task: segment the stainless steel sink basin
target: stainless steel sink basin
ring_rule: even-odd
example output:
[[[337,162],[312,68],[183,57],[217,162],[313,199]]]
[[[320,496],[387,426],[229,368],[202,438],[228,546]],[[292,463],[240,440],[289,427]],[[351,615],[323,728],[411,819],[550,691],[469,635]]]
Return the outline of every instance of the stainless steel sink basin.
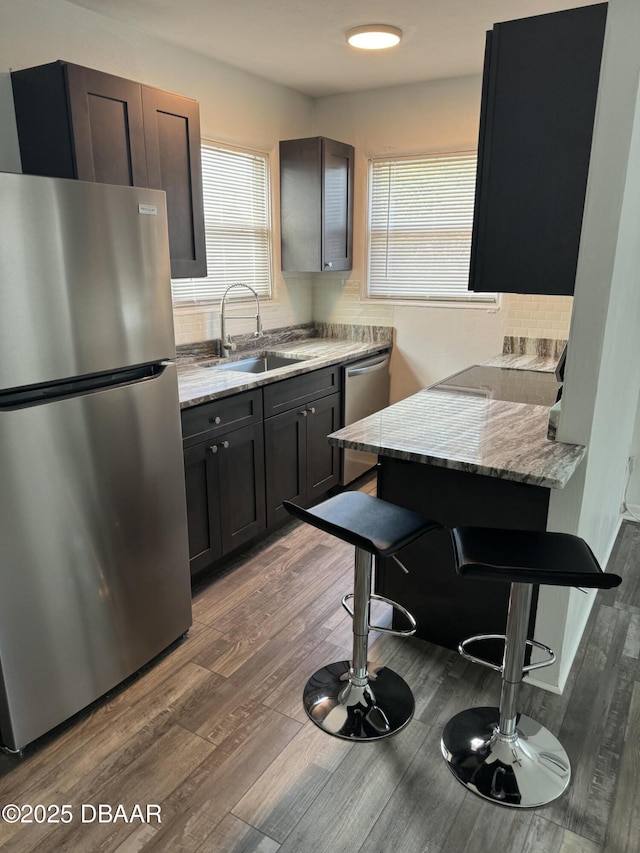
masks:
[[[285,356],[268,355],[264,356],[256,356],[221,364],[219,363],[211,366],[217,370],[235,371],[246,373],[262,373],[282,367],[305,361],[305,358],[298,358]]]

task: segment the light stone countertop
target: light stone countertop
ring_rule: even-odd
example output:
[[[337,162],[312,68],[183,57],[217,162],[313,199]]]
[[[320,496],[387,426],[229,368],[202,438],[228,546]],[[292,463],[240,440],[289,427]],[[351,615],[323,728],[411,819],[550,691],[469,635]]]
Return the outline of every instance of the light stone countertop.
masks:
[[[303,374],[320,368],[343,363],[390,349],[391,344],[383,342],[364,342],[344,341],[327,338],[311,338],[301,341],[285,342],[248,351],[236,352],[228,359],[204,359],[198,363],[182,363],[178,360],[178,380],[180,408],[185,408],[263,386],[272,382]],[[223,365],[232,361],[250,357],[257,354],[299,357],[307,360],[259,374],[225,370],[216,370],[216,365]]]
[[[558,358],[551,356],[541,356],[529,354],[520,354],[502,353],[483,363],[487,366],[492,366],[515,369],[550,373],[554,372],[558,363]]]
[[[585,455],[586,447],[547,440],[549,407],[494,399],[473,391],[440,390],[435,386],[419,392],[381,411],[329,435],[329,442],[340,447],[366,451],[403,460],[434,465],[549,488],[563,488]]]

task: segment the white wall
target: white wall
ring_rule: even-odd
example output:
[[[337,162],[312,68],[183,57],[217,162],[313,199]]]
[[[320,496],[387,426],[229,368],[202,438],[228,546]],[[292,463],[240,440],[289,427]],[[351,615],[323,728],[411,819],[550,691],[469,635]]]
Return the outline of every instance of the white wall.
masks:
[[[635,423],[635,428],[631,450],[631,454],[635,459],[635,467],[630,477],[626,498],[627,507],[636,519],[640,519],[640,397],[639,397]]]
[[[640,241],[637,234],[640,217],[640,105],[638,83],[640,68],[640,4],[635,0],[610,0],[576,285],[561,418],[557,439],[588,445],[587,458],[565,489],[551,492],[549,528],[582,535],[603,565],[608,560],[620,522],[620,508],[626,480],[627,460],[632,443],[640,383],[640,360],[638,356],[638,335],[640,328]],[[562,652],[563,666],[541,671],[538,680],[555,679],[562,685],[594,598],[573,590],[559,596],[558,591],[545,589],[542,597],[548,616],[546,623],[537,625],[540,638]]]
[[[195,98],[200,102],[201,131],[203,137],[271,153],[273,188],[278,186],[278,140],[310,135],[313,100],[290,89],[271,83],[200,55],[168,44],[140,31],[61,0],[0,0],[0,170],[20,171],[9,71],[63,59]],[[280,274],[278,193],[273,191],[275,301],[264,308],[263,317],[265,328],[311,321],[311,284],[306,276],[286,282]],[[177,311],[176,336],[179,343],[219,336],[219,311],[186,310]]]
[[[506,316],[501,308],[447,308],[430,305],[397,306],[360,301],[360,289],[365,273],[368,161],[370,157],[449,151],[474,150],[477,146],[481,88],[481,76],[464,77],[321,98],[316,101],[313,118],[313,132],[355,145],[356,152],[354,206],[354,267],[347,281],[320,274],[314,281],[314,318],[326,322],[366,322],[395,326],[396,334],[391,369],[391,400],[398,400],[470,364],[489,358],[502,350]]]

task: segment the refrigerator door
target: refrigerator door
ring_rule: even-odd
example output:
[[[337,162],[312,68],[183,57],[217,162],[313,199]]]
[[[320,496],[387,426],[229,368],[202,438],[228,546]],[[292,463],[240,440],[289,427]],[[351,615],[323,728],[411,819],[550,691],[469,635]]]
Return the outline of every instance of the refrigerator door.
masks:
[[[165,193],[159,191],[0,172],[0,389],[43,383],[62,378],[103,372],[122,366],[154,362],[175,357],[173,331]]]
[[[0,410],[0,516],[3,528],[0,546],[0,732],[4,745],[17,750],[80,710],[148,662],[191,626],[191,609],[183,467],[175,364],[166,365],[161,373],[148,380],[20,408]]]

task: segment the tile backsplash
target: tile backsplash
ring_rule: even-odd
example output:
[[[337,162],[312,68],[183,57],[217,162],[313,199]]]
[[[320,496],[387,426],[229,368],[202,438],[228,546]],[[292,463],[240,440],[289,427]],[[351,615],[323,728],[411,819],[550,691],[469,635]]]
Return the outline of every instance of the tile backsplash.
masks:
[[[394,306],[361,299],[361,281],[342,278],[338,274],[324,273],[314,278],[313,302],[314,320],[326,323],[368,326],[379,326],[388,327],[394,325]]]
[[[261,302],[261,318],[265,330],[312,322],[312,299],[310,277],[302,277],[276,281],[275,300]],[[180,345],[220,338],[220,304],[218,302],[205,306],[182,306],[174,308],[174,328],[176,345]],[[236,302],[235,300],[228,303],[229,310],[227,315],[230,321],[230,333],[234,335],[253,332],[256,323],[251,319],[234,319],[234,315],[245,315],[253,313],[253,305],[251,300]]]
[[[503,294],[503,306],[507,313],[505,335],[516,338],[568,339],[573,301],[573,296],[553,296],[522,294]]]
[[[277,282],[276,300],[260,304],[264,329],[275,329],[313,322],[336,325],[392,327],[396,325],[395,306],[361,300],[360,281],[325,274],[323,278],[307,276],[280,278]],[[513,339],[521,338],[566,340],[569,334],[573,297],[518,294],[503,294],[501,299],[504,316],[504,335]],[[209,306],[182,306],[174,310],[174,321],[176,344],[180,345],[220,338],[220,318],[219,303]],[[254,328],[252,320],[232,320],[233,335],[251,332]],[[230,309],[229,318],[244,312],[239,305]]]

